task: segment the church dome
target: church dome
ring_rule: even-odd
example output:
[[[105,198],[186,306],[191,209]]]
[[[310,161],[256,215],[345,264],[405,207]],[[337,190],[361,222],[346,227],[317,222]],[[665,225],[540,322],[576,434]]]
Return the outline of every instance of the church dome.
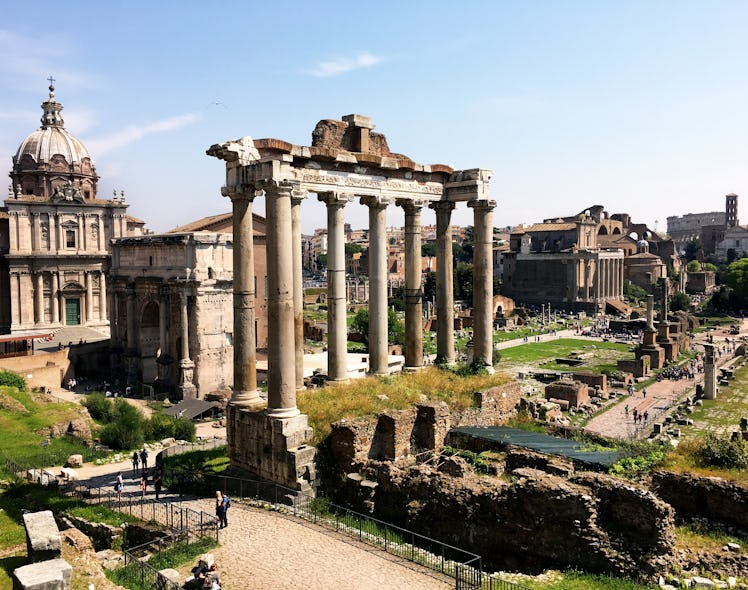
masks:
[[[11,176],[16,191],[24,195],[50,196],[56,188],[70,182],[80,185],[86,198],[95,198],[97,177],[92,158],[84,144],[70,134],[64,127],[64,121],[61,114],[63,107],[61,103],[55,100],[54,86],[49,86],[49,98],[41,105],[43,112],[41,119],[42,126],[27,137],[20,145],[13,159],[13,169]]]

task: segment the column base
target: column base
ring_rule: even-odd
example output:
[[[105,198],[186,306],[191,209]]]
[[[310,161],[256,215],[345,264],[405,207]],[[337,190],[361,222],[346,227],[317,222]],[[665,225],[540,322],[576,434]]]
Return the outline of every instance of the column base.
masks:
[[[265,414],[269,417],[279,419],[291,418],[301,415],[300,410],[296,407],[291,408],[275,408],[271,409],[269,408],[265,410]]]
[[[425,369],[425,366],[421,365],[423,366],[404,366],[402,370],[403,373],[414,373],[419,372]]]
[[[280,484],[288,488],[306,493],[313,494],[316,480],[316,469],[314,464],[316,448],[308,444],[312,437],[313,431],[308,425],[307,416],[297,412],[296,416],[284,418],[269,416],[267,412],[253,412],[239,406],[229,405],[227,411],[228,454],[232,466],[251,472],[266,480]]]
[[[265,409],[267,405],[267,401],[260,397],[257,391],[253,391],[251,392],[242,392],[240,393],[234,392],[229,402],[231,405],[252,411],[261,411]]]

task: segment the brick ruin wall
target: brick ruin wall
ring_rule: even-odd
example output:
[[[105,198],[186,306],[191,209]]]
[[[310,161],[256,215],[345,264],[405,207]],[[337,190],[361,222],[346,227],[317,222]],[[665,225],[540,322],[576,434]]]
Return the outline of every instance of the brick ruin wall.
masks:
[[[384,413],[375,419],[342,420],[333,424],[329,444],[331,454],[337,467],[346,471],[356,464],[362,464],[369,460],[394,461],[410,457],[426,451],[440,451],[449,428],[460,426],[485,426],[503,424],[515,411],[521,397],[520,383],[513,382],[474,393],[474,407],[460,412],[450,413],[448,406],[442,402],[424,402],[417,404],[415,408]]]

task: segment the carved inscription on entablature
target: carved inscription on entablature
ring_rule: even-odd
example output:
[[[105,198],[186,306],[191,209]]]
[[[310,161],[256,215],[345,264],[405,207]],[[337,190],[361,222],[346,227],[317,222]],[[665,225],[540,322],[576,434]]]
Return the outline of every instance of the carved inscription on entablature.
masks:
[[[415,182],[410,182],[388,179],[381,179],[370,177],[327,175],[300,172],[297,177],[307,190],[314,192],[328,190],[332,187],[339,188],[361,189],[372,189],[378,191],[397,193],[405,193],[425,195],[431,195],[439,198],[443,192],[443,186],[437,183],[431,184],[419,184]]]

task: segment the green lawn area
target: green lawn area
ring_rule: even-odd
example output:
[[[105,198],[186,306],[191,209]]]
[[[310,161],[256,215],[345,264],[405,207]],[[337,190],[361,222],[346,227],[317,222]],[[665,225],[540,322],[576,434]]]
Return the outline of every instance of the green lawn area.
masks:
[[[533,590],[652,590],[659,587],[655,584],[641,584],[625,579],[585,573],[574,571],[570,571],[559,575],[557,580],[551,581],[522,581],[521,584]]]
[[[748,417],[748,365],[735,370],[735,378],[726,385],[719,386],[719,391],[716,400],[702,400],[702,406],[695,406],[692,413],[689,417],[694,420],[694,427],[684,428],[682,432],[685,438],[689,439],[702,436],[706,432],[728,435],[733,431],[739,429],[740,418]]]
[[[548,370],[579,371],[589,371],[598,372],[604,369],[616,370],[616,360],[632,358],[629,345],[610,342],[592,342],[588,340],[568,338],[562,338],[541,342],[531,342],[510,348],[501,351],[501,361],[496,367],[499,371],[509,369],[514,366],[529,365]],[[555,358],[569,358],[573,353],[577,353],[583,357],[584,363],[576,367],[570,367],[569,365],[556,363]]]
[[[27,460],[44,458],[47,465],[51,465],[73,453],[84,453],[92,456],[91,450],[63,437],[49,440],[49,445],[43,448],[42,443],[46,437],[36,432],[48,427],[84,416],[81,407],[73,403],[51,403],[39,394],[21,391],[13,387],[0,386],[0,450],[0,455],[11,457],[22,462]]]

